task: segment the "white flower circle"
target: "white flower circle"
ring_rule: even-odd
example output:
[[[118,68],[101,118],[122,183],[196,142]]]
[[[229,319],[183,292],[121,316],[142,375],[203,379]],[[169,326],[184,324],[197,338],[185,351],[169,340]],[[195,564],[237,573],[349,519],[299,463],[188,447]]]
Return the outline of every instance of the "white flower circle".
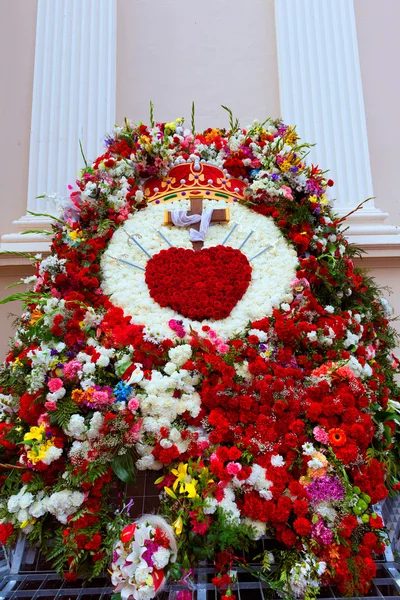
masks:
[[[235,227],[226,243],[230,247],[240,249],[252,263],[252,279],[246,292],[226,319],[195,321],[181,315],[171,308],[160,306],[150,295],[145,279],[145,270],[149,257],[169,247],[162,235],[175,247],[192,248],[188,228],[164,224],[164,210],[189,209],[189,200],[179,202],[154,204],[133,214],[114,234],[101,259],[102,288],[104,292],[116,306],[121,307],[134,324],[143,325],[158,339],[174,338],[175,334],[167,323],[172,319],[181,320],[187,332],[191,328],[200,333],[203,325],[208,325],[223,339],[229,339],[241,333],[251,322],[268,316],[290,293],[290,282],[294,279],[298,262],[296,250],[288,243],[270,217],[265,217],[238,203],[230,204],[230,223],[216,223],[211,225],[204,244],[204,248],[222,244],[230,231]],[[204,207],[225,208],[226,202],[204,201]],[[253,232],[244,245],[240,248],[251,231]],[[266,251],[256,257],[263,250],[268,247]]]

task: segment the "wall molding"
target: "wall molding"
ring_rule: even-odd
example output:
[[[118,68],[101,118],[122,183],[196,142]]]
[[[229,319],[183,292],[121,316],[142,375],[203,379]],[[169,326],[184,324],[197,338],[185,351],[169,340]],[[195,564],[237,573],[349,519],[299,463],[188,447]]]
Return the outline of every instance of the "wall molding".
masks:
[[[348,235],[362,245],[368,245],[365,236],[374,236],[376,245],[387,245],[389,236],[393,237],[388,246],[400,246],[400,230],[386,222],[389,215],[375,206],[371,170],[354,7],[353,0],[275,0],[275,11],[281,111],[283,119],[290,124],[295,124],[302,139],[316,145],[310,150],[309,160],[324,169],[329,168],[329,175],[336,182],[330,193],[335,194],[334,208],[342,217],[364,200],[371,197],[362,210],[350,217]]]
[[[115,122],[116,102],[116,0],[38,0],[31,126],[27,210],[37,213],[55,214],[55,205],[50,196],[54,194],[62,198],[68,195],[67,184],[74,184],[78,172],[84,162],[80,152],[79,139],[88,159],[97,157],[101,150],[105,134],[112,131]],[[43,217],[33,217],[28,212],[12,224],[20,231],[3,235],[0,249],[37,252],[47,248],[46,237],[35,234],[22,235],[22,231],[50,228],[50,219]],[[41,198],[46,193],[49,197]]]

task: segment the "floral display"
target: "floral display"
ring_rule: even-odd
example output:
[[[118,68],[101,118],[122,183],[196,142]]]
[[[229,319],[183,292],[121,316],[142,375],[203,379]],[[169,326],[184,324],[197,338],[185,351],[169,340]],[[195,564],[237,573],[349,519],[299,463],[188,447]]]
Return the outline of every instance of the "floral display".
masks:
[[[329,189],[333,183],[318,166],[306,164],[307,145],[300,142],[295,129],[278,121],[254,122],[243,130],[230,114],[230,129],[187,130],[182,119],[169,123],[155,123],[151,115],[151,125],[126,123],[105,140],[105,152],[92,163],[86,163],[68,199],[60,201],[60,216],[54,220],[50,254],[33,258],[36,274],[22,281],[31,287],[4,300],[21,300],[24,308],[0,374],[0,543],[13,545],[23,533],[70,582],[110,570],[116,599],[152,599],[170,579],[188,583],[199,560],[215,564],[214,584],[225,598],[235,599],[235,564],[252,573],[287,598],[316,598],[320,587],[334,584],[341,595],[356,596],[367,593],[376,571],[374,558],[385,550],[384,525],[374,505],[399,490],[397,431],[400,408],[400,390],[394,379],[400,364],[392,352],[396,345],[390,307],[372,279],[353,264],[358,251],[345,239],[343,221],[330,208]],[[136,471],[158,471],[159,515],[145,515],[133,524],[125,484],[134,484]],[[266,535],[275,539],[274,552],[262,552],[260,570],[252,567],[252,557],[261,554],[256,542]]]
[[[177,548],[174,534],[171,528],[162,518],[151,515],[143,516],[138,522],[126,526],[122,531],[120,537],[113,550],[112,575],[112,582],[117,592],[121,594],[122,600],[133,598],[137,600],[145,600],[154,596],[163,589],[168,571],[168,565],[172,564],[176,559]]]

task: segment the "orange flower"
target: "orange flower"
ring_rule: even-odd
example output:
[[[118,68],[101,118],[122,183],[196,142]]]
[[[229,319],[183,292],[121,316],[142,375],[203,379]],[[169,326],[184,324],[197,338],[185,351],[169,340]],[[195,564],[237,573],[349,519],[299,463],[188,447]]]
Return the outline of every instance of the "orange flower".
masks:
[[[340,447],[345,445],[347,440],[346,434],[345,433],[342,429],[338,428],[334,428],[329,430],[328,435],[329,441],[332,446],[335,446]]]
[[[76,389],[72,391],[72,400],[78,404],[81,402],[83,395],[84,397],[84,393],[82,390]]]
[[[36,309],[32,312],[31,317],[31,319],[29,323],[31,325],[37,324],[35,323],[42,318],[43,314],[40,310]]]

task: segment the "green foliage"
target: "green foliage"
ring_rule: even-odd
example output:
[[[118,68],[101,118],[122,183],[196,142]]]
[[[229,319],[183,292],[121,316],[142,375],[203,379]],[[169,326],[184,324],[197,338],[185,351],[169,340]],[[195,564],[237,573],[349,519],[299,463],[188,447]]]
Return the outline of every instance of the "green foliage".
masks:
[[[230,135],[234,135],[240,128],[240,124],[238,119],[233,117],[233,113],[231,109],[223,105],[221,105],[222,108],[227,111],[229,115],[230,131]]]
[[[5,304],[9,302],[16,301],[21,301],[26,305],[34,302],[39,299],[43,298],[43,293],[37,293],[29,291],[27,292],[23,292],[10,295],[0,301],[0,304]]]
[[[133,457],[132,453],[128,451],[124,454],[115,456],[111,463],[111,466],[114,472],[120,480],[126,483],[130,483],[134,484],[136,481],[136,476]]]
[[[75,414],[79,414],[80,410],[78,406],[70,397],[65,397],[57,402],[57,410],[51,413],[50,422],[62,428],[66,428],[72,415]]]
[[[22,235],[31,234],[38,234],[42,235],[51,236],[53,235],[53,232],[48,230],[40,229],[36,229],[38,230],[31,229],[33,230],[28,230],[21,232]]]
[[[45,213],[38,213],[28,210],[27,209],[27,213],[32,215],[41,217],[40,216],[49,218],[53,221],[55,221],[59,223],[64,226],[66,226],[66,223],[62,220],[58,218],[51,214]],[[38,198],[42,197],[44,196],[40,196]]]
[[[149,119],[151,127],[152,128],[154,128],[155,124],[154,117],[154,105],[152,101],[150,99],[150,110]]]
[[[191,117],[191,122],[192,134],[194,138],[196,134],[195,121],[195,104],[193,100],[192,104]]]

